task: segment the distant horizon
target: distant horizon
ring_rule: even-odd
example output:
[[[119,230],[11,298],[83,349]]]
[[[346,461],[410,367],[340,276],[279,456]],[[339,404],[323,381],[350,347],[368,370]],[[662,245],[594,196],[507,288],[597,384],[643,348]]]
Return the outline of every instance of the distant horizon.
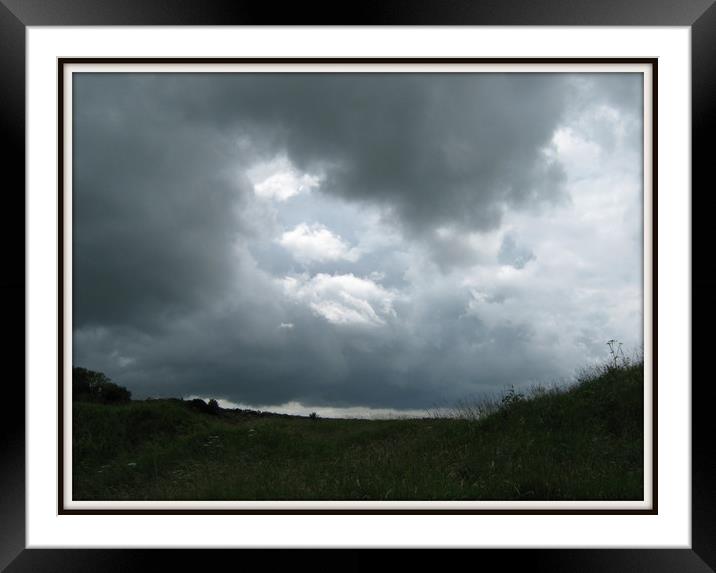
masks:
[[[73,363],[103,372],[138,396],[185,396],[295,411],[388,415],[424,411],[471,396],[571,379],[579,369],[609,358],[608,339],[619,339],[628,355],[643,345],[643,104],[641,73],[404,73],[226,73],[74,73],[73,78]]]
[[[207,403],[211,400],[216,400],[220,408],[231,410],[246,410],[306,417],[314,413],[322,417],[340,419],[378,419],[429,418],[436,416],[453,416],[461,404],[474,403],[490,398],[499,398],[514,388],[513,384],[502,387],[499,391],[487,392],[461,397],[451,403],[443,401],[420,409],[381,408],[362,406],[351,406],[311,404],[305,404],[299,401],[292,401],[281,404],[252,404],[228,400],[222,397],[196,394],[182,395],[137,394],[132,391],[132,399],[140,401],[151,400],[177,400],[188,401],[199,399]],[[559,388],[564,389],[576,383],[581,373],[595,367],[610,363],[613,357],[604,360],[584,365],[574,372],[571,378],[541,382],[527,387],[519,387],[519,391],[528,391],[537,388]],[[628,360],[643,359],[643,349],[632,349],[623,353],[622,358]],[[121,380],[113,380],[112,382],[122,386]]]
[[[291,402],[279,405],[256,405],[237,403],[218,398],[217,402],[220,408],[230,410],[247,410],[263,412],[274,414],[308,417],[313,413],[323,418],[376,420],[383,419],[419,418],[431,418],[430,409],[408,409],[404,410],[384,408],[313,406],[303,404],[299,402]],[[195,395],[191,395],[181,398],[186,401],[200,399],[206,402],[214,398]],[[443,408],[440,412],[449,413],[448,408]]]

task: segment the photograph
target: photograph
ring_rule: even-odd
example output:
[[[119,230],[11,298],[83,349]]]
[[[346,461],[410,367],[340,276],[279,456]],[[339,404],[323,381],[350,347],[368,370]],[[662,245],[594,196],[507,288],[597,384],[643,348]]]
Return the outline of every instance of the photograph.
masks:
[[[122,502],[227,502],[259,509],[283,502],[342,502],[341,509],[563,510],[655,511],[655,293],[654,92],[655,60],[615,60],[562,65],[547,61],[494,65],[489,63],[370,61],[334,64],[307,60],[260,64],[218,61],[209,69],[193,63],[60,61],[61,160],[60,193],[64,289],[60,328],[71,351],[63,357],[60,471],[68,507],[121,507]]]

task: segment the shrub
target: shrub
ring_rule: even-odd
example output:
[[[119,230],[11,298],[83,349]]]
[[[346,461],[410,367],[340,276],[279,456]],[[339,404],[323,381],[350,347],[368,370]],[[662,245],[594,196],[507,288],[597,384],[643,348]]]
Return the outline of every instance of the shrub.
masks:
[[[215,399],[210,399],[208,403],[201,399],[196,398],[186,403],[194,409],[206,414],[214,415],[218,415],[221,409],[218,403]]]

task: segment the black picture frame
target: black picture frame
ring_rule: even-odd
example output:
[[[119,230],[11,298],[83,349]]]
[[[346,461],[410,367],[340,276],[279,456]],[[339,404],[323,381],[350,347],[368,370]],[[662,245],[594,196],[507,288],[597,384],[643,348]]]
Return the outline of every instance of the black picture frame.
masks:
[[[709,215],[707,178],[711,160],[706,143],[716,127],[713,99],[716,92],[716,9],[712,0],[610,1],[603,2],[546,0],[525,3],[509,0],[476,3],[468,1],[410,3],[393,1],[356,6],[354,11],[295,3],[279,9],[269,3],[261,5],[237,1],[196,3],[155,0],[53,0],[0,0],[0,125],[7,146],[3,158],[5,225],[1,225],[5,247],[15,247],[24,241],[25,133],[25,34],[27,26],[128,25],[442,25],[688,26],[692,35],[692,188],[701,190],[692,194],[692,260],[701,261],[709,241],[703,219]],[[505,569],[523,564],[540,571],[707,571],[716,569],[716,460],[711,445],[716,426],[707,395],[709,378],[701,378],[693,371],[692,402],[692,540],[691,549],[656,549],[482,550],[473,558],[489,568],[492,562]],[[4,389],[6,409],[1,419],[3,443],[0,453],[0,566],[10,571],[94,571],[160,567],[171,568],[173,560],[180,559],[183,567],[204,567],[221,552],[200,551],[25,549],[25,409],[24,386],[8,372]],[[5,268],[0,281],[5,322],[16,325],[4,346],[5,364],[23,364],[25,338],[19,331],[21,313],[24,335],[25,253],[18,248],[5,248]],[[693,325],[693,365],[704,364],[710,337],[697,335],[700,325],[704,334],[712,318],[713,305],[702,304]],[[294,567],[303,563],[315,566],[315,557],[298,550],[268,555],[262,550],[251,553],[266,564],[280,560]],[[376,559],[384,559],[382,550],[353,550],[328,559],[354,569]],[[423,566],[465,556],[421,552],[419,559]],[[692,289],[705,293],[714,283],[705,272],[692,281]],[[672,383],[689,384],[691,380],[679,380]]]

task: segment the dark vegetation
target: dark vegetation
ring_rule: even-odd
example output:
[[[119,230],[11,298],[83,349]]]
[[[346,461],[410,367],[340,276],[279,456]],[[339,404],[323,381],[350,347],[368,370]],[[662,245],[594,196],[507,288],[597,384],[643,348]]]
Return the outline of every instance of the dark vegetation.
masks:
[[[516,391],[512,387],[498,399],[459,405],[450,415],[398,420],[356,420],[293,416],[220,408],[216,401],[165,399],[130,401],[104,376],[77,368],[79,392],[73,404],[73,499],[82,500],[643,500],[643,362],[621,358],[585,372],[570,387]]]
[[[105,374],[74,366],[73,371],[72,386],[73,384],[73,401],[90,402],[109,404],[128,403],[131,398],[131,392],[126,389],[112,382]]]

